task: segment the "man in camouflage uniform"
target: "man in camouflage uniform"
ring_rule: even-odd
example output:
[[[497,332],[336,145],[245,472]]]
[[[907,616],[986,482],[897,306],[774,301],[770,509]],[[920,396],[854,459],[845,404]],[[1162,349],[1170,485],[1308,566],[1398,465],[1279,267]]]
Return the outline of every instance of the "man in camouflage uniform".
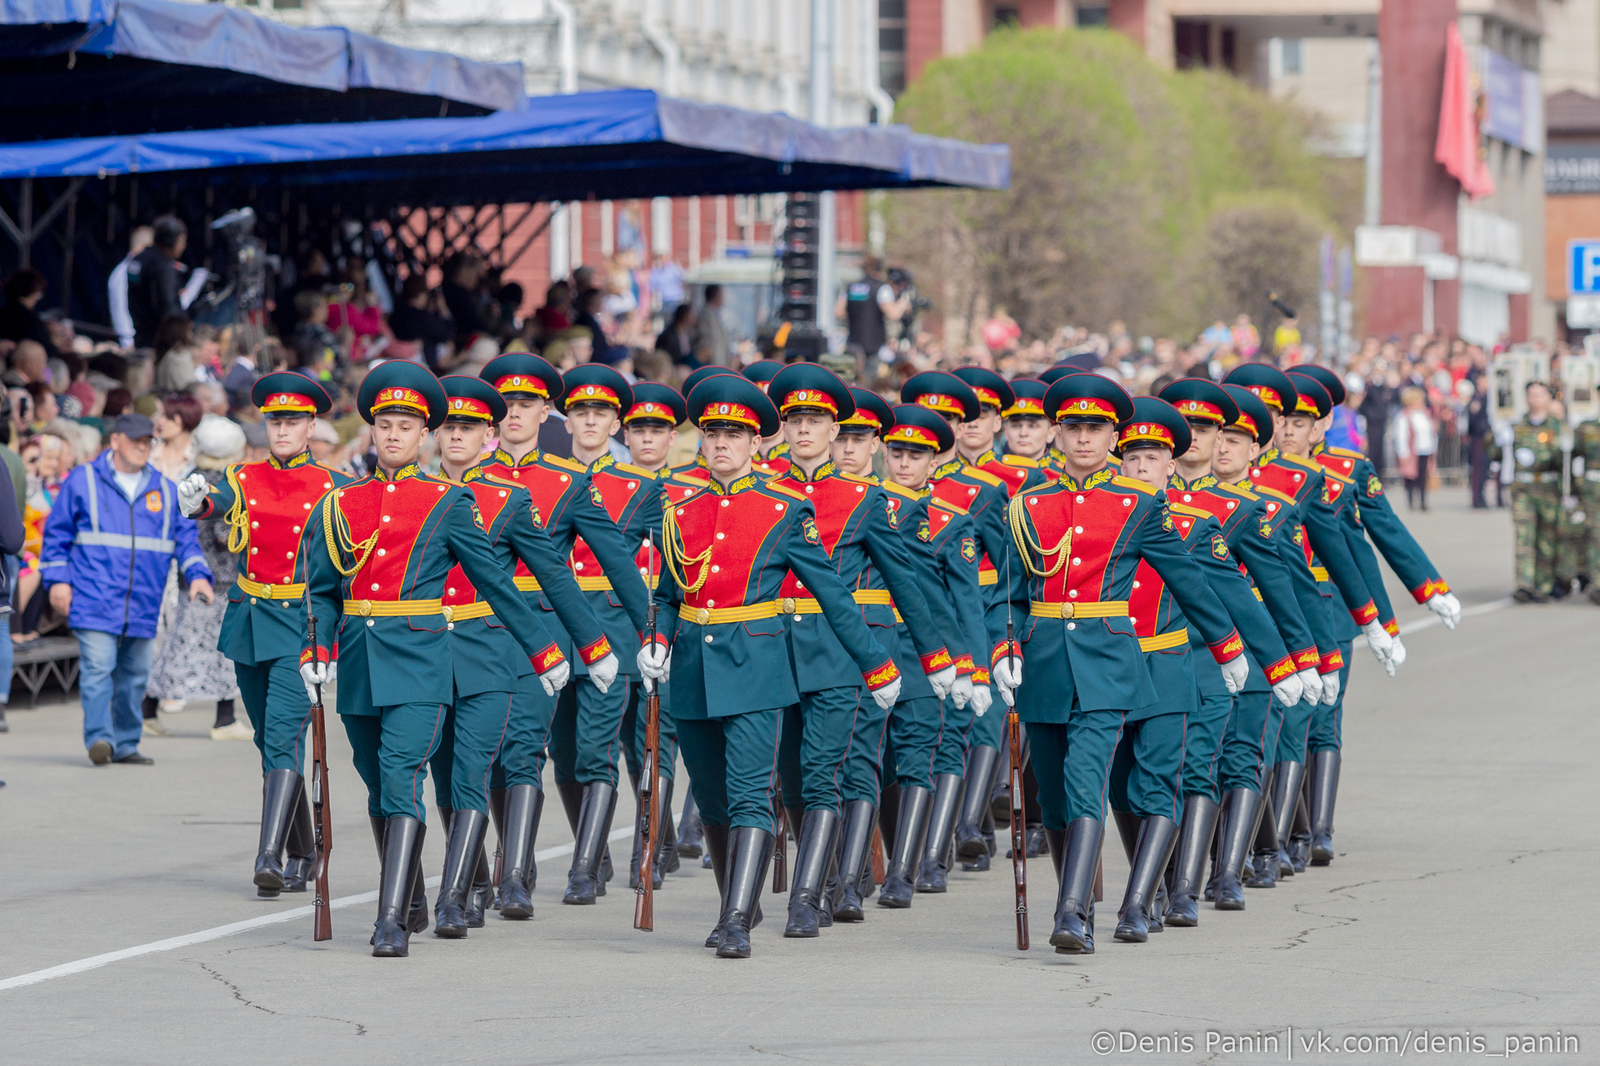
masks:
[[[1589,578],[1588,596],[1591,602],[1600,605],[1600,530],[1596,530],[1600,522],[1600,420],[1589,420],[1574,427],[1572,490],[1578,499],[1578,509],[1585,517],[1584,525],[1585,533],[1578,562],[1581,574]]]
[[[1532,381],[1525,387],[1528,414],[1513,427],[1509,456],[1497,440],[1490,443],[1490,460],[1514,465],[1511,480],[1512,517],[1515,534],[1515,598],[1520,602],[1545,602],[1554,590],[1556,581],[1555,564],[1561,514],[1561,482],[1563,457],[1560,442],[1563,426],[1551,413],[1552,394],[1548,384]]]

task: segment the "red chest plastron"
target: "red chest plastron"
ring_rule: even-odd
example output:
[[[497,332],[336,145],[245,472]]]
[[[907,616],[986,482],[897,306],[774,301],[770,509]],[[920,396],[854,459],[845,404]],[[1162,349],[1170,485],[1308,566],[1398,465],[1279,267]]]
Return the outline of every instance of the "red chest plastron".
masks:
[[[782,479],[784,488],[803,494],[813,505],[818,532],[824,549],[831,557],[847,524],[860,506],[865,502],[867,485],[835,477],[826,477],[814,482],[801,482],[791,479]],[[785,576],[780,592],[782,597],[806,597],[811,595],[796,575],[791,572]],[[846,580],[852,580],[854,576],[847,576]]]
[[[1030,493],[1021,497],[1035,531],[1037,541],[1048,554],[1033,564],[1043,571],[1055,569],[1063,552],[1067,558],[1053,576],[1036,579],[1038,597],[1048,602],[1096,602],[1103,599],[1102,588],[1113,551],[1131,514],[1135,511],[1133,496],[1093,489],[1077,492],[1069,490],[1042,495]]]
[[[408,478],[397,482],[366,481],[339,491],[338,503],[348,525],[352,543],[364,544],[376,534],[376,539],[361,568],[349,581],[350,595],[361,599],[390,600],[417,598],[404,584],[413,552],[418,549],[418,535],[435,509],[447,501],[450,486],[422,478]]]
[[[689,607],[724,608],[744,605],[753,574],[771,551],[770,537],[774,528],[789,517],[789,511],[799,502],[774,498],[759,491],[751,491],[724,497],[704,492],[672,509],[684,557],[687,561],[681,578],[691,586],[704,580],[695,592],[684,592],[683,603]]]
[[[238,467],[236,475],[241,504],[248,522],[249,543],[244,568],[247,579],[270,585],[295,583],[296,559],[305,524],[316,504],[334,485],[327,471],[312,462],[289,468],[276,468],[266,461]]]

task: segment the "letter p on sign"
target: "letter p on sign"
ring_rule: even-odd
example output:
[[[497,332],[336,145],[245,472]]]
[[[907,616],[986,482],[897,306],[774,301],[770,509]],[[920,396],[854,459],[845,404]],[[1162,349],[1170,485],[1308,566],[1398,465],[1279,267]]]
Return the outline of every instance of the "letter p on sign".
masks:
[[[1569,240],[1569,267],[1568,286],[1569,294],[1591,294],[1600,293],[1600,240]]]

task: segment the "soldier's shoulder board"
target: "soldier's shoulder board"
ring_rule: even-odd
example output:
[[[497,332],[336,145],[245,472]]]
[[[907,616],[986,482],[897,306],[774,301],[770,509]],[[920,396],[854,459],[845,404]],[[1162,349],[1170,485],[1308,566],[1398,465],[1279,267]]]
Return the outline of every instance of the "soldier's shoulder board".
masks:
[[[892,481],[884,481],[880,483],[882,488],[888,493],[911,500],[916,500],[920,498],[919,494]]]
[[[806,500],[807,498],[804,494],[794,489],[773,480],[764,483],[766,488],[771,491],[799,500]]]
[[[1280,453],[1277,459],[1312,470],[1323,470],[1322,464],[1313,459],[1303,456]]]
[[[967,508],[953,502],[936,497],[929,497],[929,511],[941,511],[954,516],[967,515],[969,512]]]
[[[994,487],[1003,487],[1005,483],[1001,478],[996,475],[977,467],[968,465],[962,472]]]
[[[1169,501],[1168,505],[1171,512],[1181,514],[1200,519],[1212,517],[1209,511],[1189,505]]]
[[[1120,475],[1112,476],[1110,483],[1122,488],[1133,489],[1149,496],[1154,496],[1157,490],[1145,482],[1140,480]]]
[[[1234,495],[1246,500],[1255,501],[1261,499],[1257,493],[1240,485],[1231,485],[1219,484],[1216,488],[1218,492],[1229,495]]]
[[[616,471],[628,475],[642,478],[646,480],[653,480],[657,477],[656,473],[632,464],[617,462],[612,469]]]
[[[542,453],[541,456],[542,460],[555,467],[580,473],[586,473],[587,469],[584,465],[568,458]]]
[[[844,480],[854,483],[876,486],[880,484],[877,478],[870,476],[864,476],[846,472],[838,472],[836,476]]]

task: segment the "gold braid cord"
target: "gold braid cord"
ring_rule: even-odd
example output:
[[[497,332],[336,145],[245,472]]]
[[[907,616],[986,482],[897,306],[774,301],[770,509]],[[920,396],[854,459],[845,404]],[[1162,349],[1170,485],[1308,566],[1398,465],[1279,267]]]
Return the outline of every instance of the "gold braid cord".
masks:
[[[1012,536],[1021,556],[1023,564],[1032,576],[1049,579],[1059,573],[1066,564],[1070,551],[1072,531],[1070,526],[1054,548],[1047,549],[1035,539],[1029,530],[1029,523],[1025,513],[1023,496],[1019,494],[1011,502],[1008,508],[1008,520]],[[1032,561],[1035,554],[1039,555],[1041,567],[1051,555],[1057,556],[1054,564],[1048,571],[1037,568]]]
[[[712,550],[709,546],[704,552],[692,557],[687,557],[672,507],[667,507],[664,514],[662,552],[663,562],[683,595],[695,593],[705,584],[710,572],[709,560]],[[691,584],[686,577],[688,566],[700,566],[697,579]]]
[[[346,578],[352,577],[362,569],[374,548],[379,536],[377,530],[365,541],[359,543],[353,542],[348,523],[337,503],[343,492],[335,491],[327,497],[323,518],[325,541],[330,560],[337,571]],[[357,557],[357,561],[348,568],[341,563],[341,556],[347,553]]]
[[[225,476],[228,485],[233,494],[233,502],[223,519],[229,528],[227,548],[230,553],[237,554],[245,553],[249,540],[249,521],[245,503],[245,495],[238,480],[237,465],[232,465],[226,468]]]

